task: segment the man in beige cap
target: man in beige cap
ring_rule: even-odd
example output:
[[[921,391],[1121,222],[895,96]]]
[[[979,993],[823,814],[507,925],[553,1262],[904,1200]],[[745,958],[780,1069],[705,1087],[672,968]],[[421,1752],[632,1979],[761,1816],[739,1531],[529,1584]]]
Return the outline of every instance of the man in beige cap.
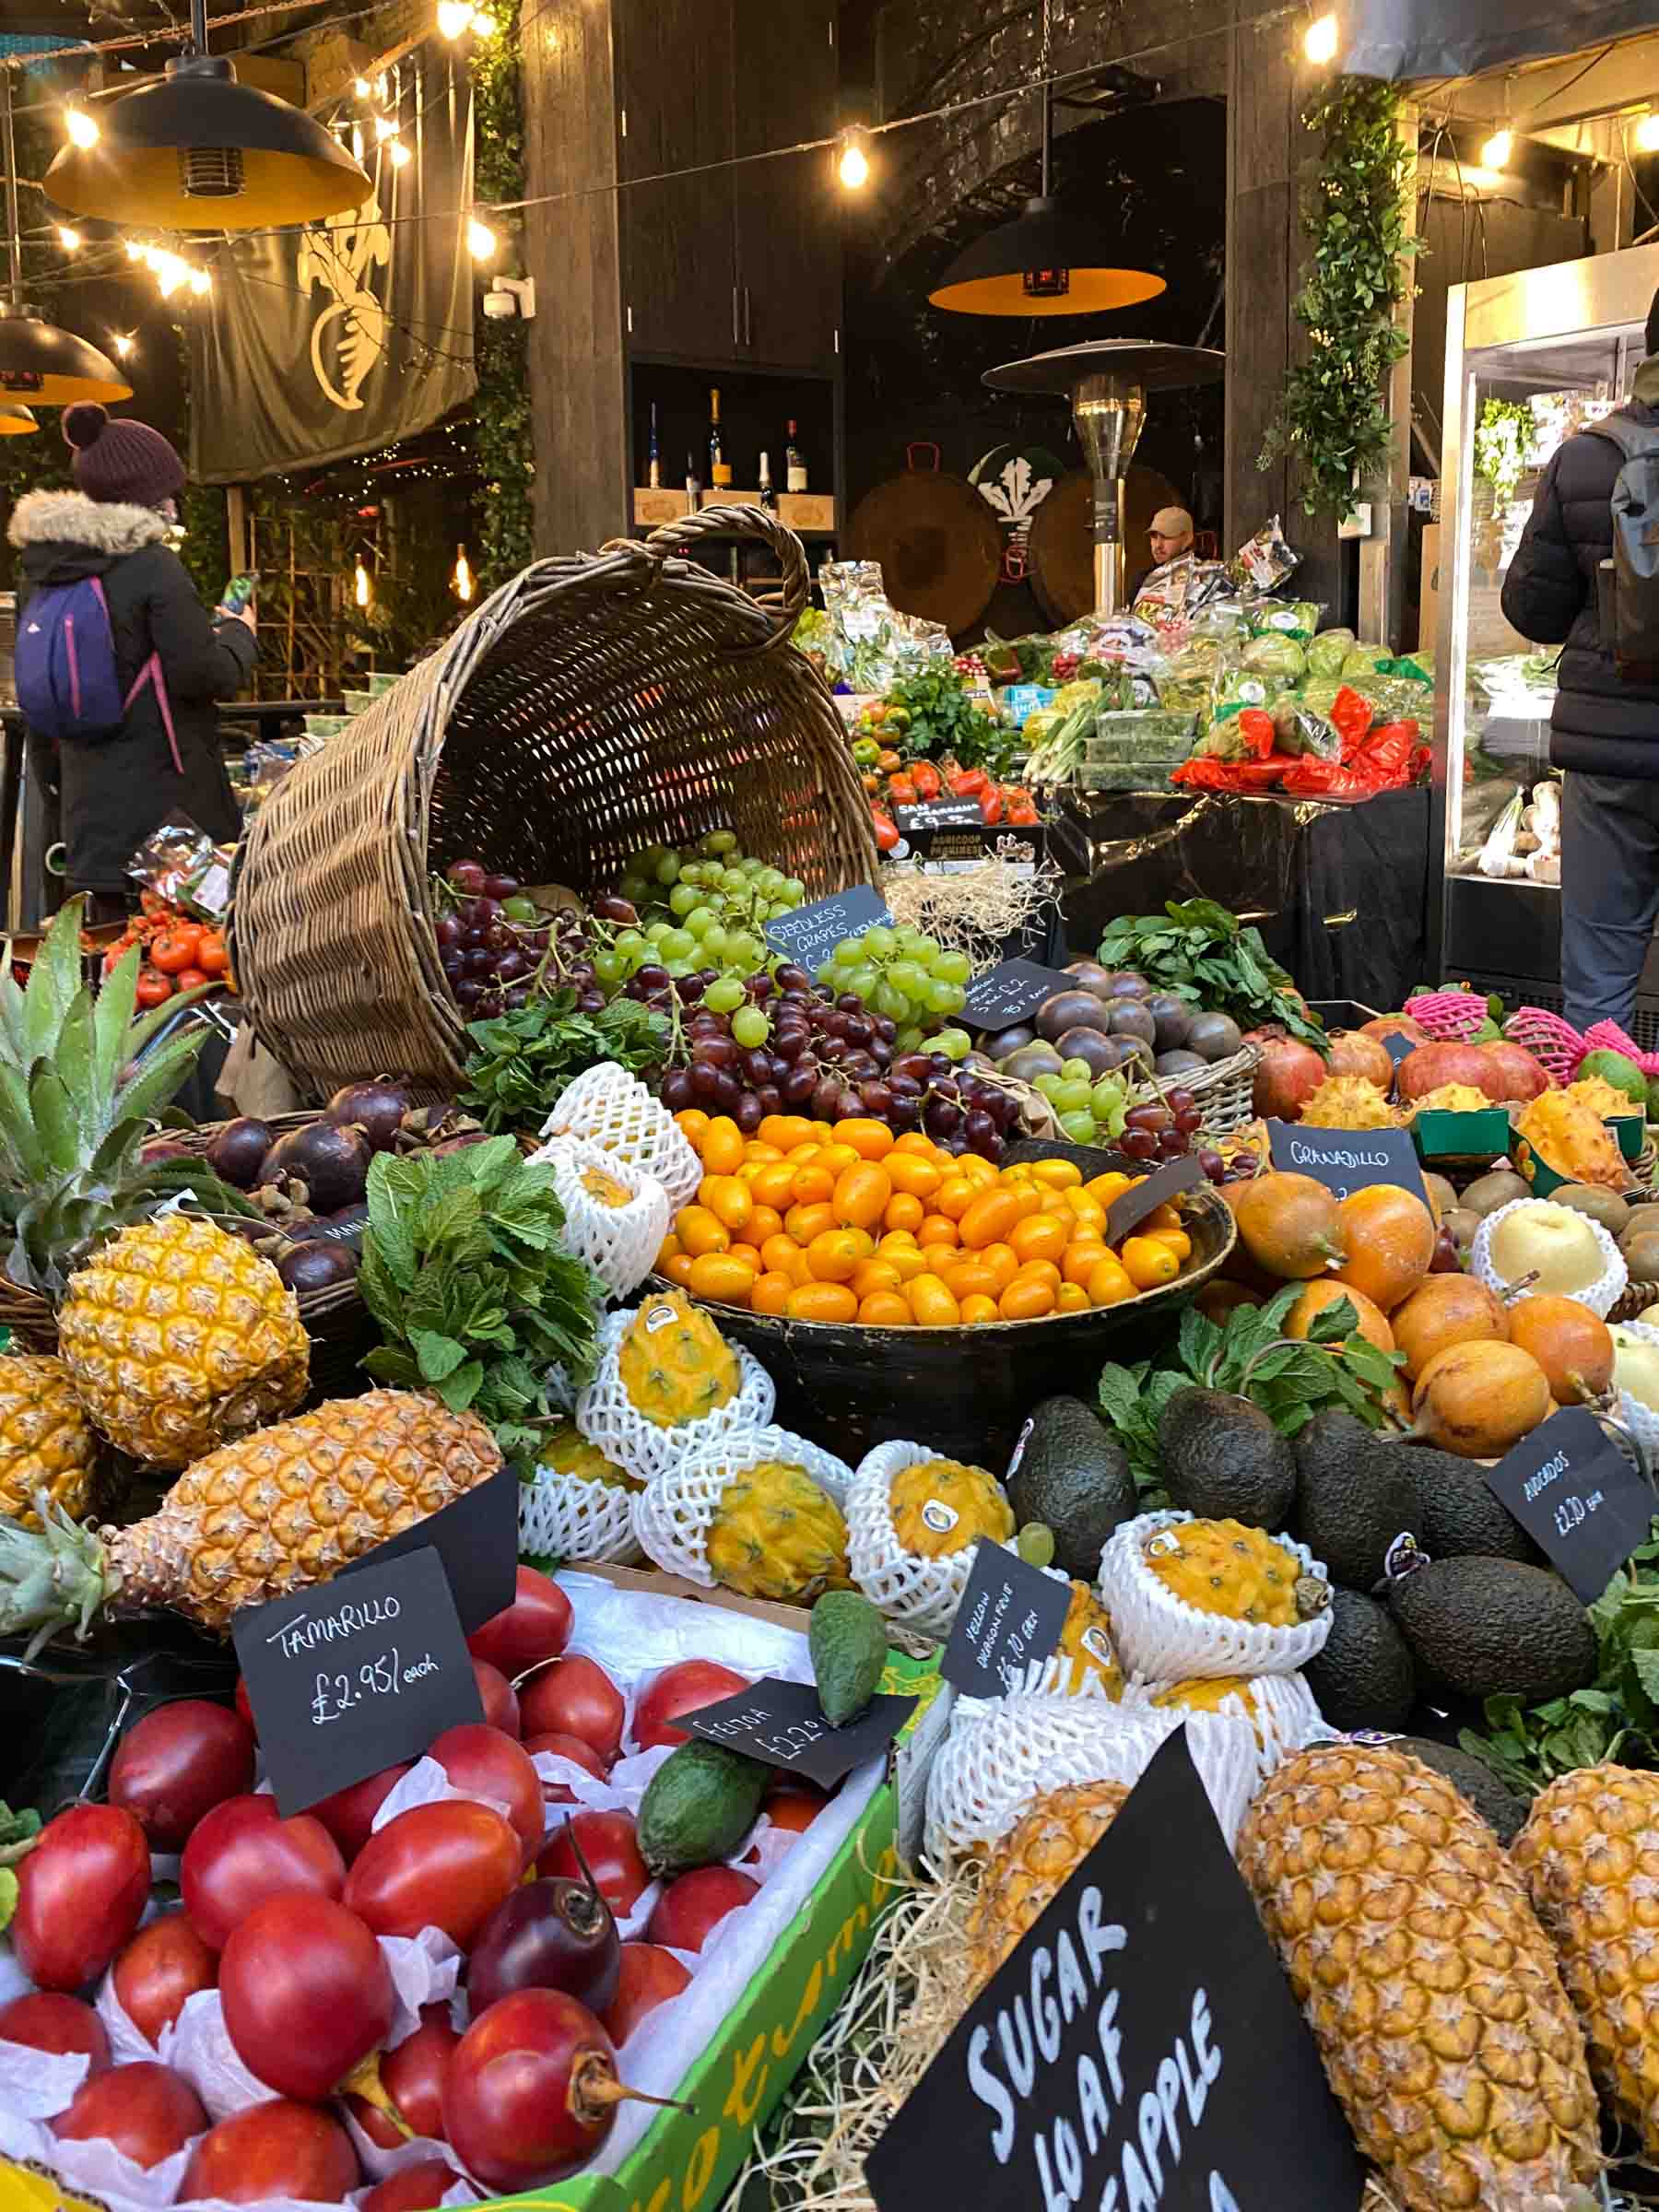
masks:
[[[1159,510],[1152,519],[1148,531],[1151,562],[1132,579],[1128,594],[1131,605],[1151,575],[1167,562],[1193,550],[1194,531],[1193,518],[1187,511],[1178,506],[1168,506]]]

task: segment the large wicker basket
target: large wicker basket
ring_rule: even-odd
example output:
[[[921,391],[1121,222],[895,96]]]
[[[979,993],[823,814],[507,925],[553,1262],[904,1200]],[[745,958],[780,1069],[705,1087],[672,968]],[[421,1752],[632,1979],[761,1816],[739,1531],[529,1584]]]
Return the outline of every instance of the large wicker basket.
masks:
[[[528,884],[586,888],[616,879],[625,857],[647,842],[677,843],[729,826],[744,846],[803,879],[816,898],[875,878],[877,858],[870,819],[838,714],[820,676],[786,641],[810,582],[799,541],[763,510],[715,509],[602,552],[536,562],[487,600],[446,644],[283,780],[254,818],[241,851],[231,924],[235,971],[259,1036],[301,1083],[324,1092],[358,1076],[404,1075],[426,1100],[453,1094],[459,1080],[465,1026],[438,965],[428,874],[470,855]],[[714,534],[759,541],[779,560],[782,580],[765,606],[672,551]]]

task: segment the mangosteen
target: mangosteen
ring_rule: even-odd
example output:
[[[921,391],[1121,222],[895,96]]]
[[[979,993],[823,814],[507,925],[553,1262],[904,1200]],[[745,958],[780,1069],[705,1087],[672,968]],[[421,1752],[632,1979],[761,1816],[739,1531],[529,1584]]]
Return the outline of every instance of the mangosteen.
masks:
[[[1078,1026],[1066,1030],[1057,1041],[1055,1048],[1065,1060],[1077,1059],[1086,1062],[1093,1078],[1113,1072],[1119,1062],[1112,1056],[1112,1046],[1116,1041],[1094,1028]]]
[[[372,1152],[391,1149],[411,1103],[407,1090],[385,1075],[370,1081],[356,1082],[335,1092],[324,1111],[324,1119],[328,1123],[359,1130]]]
[[[1042,1041],[1035,1041],[1019,1047],[998,1062],[999,1070],[1003,1075],[1031,1084],[1039,1075],[1059,1075],[1062,1065],[1062,1056],[1053,1044]]]
[[[1232,1056],[1241,1049],[1242,1036],[1238,1024],[1230,1018],[1219,1012],[1202,1012],[1192,1018],[1186,1040],[1186,1048],[1196,1053],[1207,1064],[1214,1064]]]
[[[1115,1032],[1106,1038],[1105,1072],[1115,1072],[1134,1061],[1141,1069],[1150,1069],[1153,1061],[1150,1047],[1140,1038]]]
[[[1209,1065],[1201,1056],[1190,1050],[1178,1048],[1159,1053],[1155,1063],[1155,1072],[1162,1077],[1177,1077],[1205,1074]]]
[[[1034,1041],[1036,1033],[1030,1023],[1019,1023],[1011,1027],[984,1041],[985,1049],[994,1060],[999,1060],[1015,1050]]]
[[[1107,1026],[1110,1033],[1136,1039],[1151,1048],[1156,1042],[1157,1026],[1153,1017],[1145,1004],[1132,998],[1123,998],[1113,1003],[1107,1016]]]
[[[249,1115],[229,1122],[216,1134],[206,1154],[207,1166],[223,1182],[241,1190],[252,1190],[259,1181],[262,1165],[275,1140],[275,1134],[267,1123]]]
[[[277,1274],[284,1284],[298,1294],[324,1290],[355,1278],[358,1266],[357,1255],[347,1245],[330,1240],[315,1240],[293,1245],[277,1265]]]
[[[1152,987],[1143,976],[1135,971],[1114,971],[1107,976],[1106,996],[1113,998],[1147,999],[1152,994]]]
[[[442,1138],[429,1148],[434,1156],[444,1155],[488,1141],[489,1133],[482,1128],[474,1128]]]
[[[1077,1026],[1088,1027],[1105,1032],[1109,1010],[1093,993],[1083,989],[1069,989],[1053,994],[1038,1007],[1035,1018],[1036,1030],[1041,1039],[1053,1042],[1065,1031]],[[1151,1038],[1151,1022],[1147,1021],[1147,1039]]]
[[[1112,996],[1110,974],[1097,961],[1086,959],[1068,963],[1062,972],[1072,978],[1076,986],[1087,990],[1102,998]]]
[[[358,1203],[364,1196],[371,1150],[359,1128],[321,1120],[279,1137],[267,1153],[257,1178],[262,1184],[293,1180],[303,1183],[312,1212],[327,1212]]]
[[[1155,1046],[1161,1053],[1186,1047],[1194,1010],[1186,1002],[1169,993],[1154,993],[1145,1003],[1146,1010],[1152,1016],[1156,1029]]]

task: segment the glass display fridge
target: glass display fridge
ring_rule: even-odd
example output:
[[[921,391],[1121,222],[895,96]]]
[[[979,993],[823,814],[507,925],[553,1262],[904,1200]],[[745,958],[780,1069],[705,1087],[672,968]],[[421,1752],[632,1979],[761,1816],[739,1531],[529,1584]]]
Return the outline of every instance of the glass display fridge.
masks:
[[[1465,980],[1513,1000],[1559,1009],[1559,776],[1549,768],[1549,725],[1559,645],[1534,645],[1504,621],[1500,588],[1528,517],[1540,474],[1562,441],[1622,404],[1644,353],[1643,324],[1659,281],[1659,246],[1646,246],[1454,287],[1449,291],[1443,434],[1432,830],[1444,865],[1431,872],[1436,907],[1428,941],[1441,951],[1438,978]],[[1650,951],[1637,1015],[1639,1041],[1651,1045],[1659,1028],[1659,955]]]

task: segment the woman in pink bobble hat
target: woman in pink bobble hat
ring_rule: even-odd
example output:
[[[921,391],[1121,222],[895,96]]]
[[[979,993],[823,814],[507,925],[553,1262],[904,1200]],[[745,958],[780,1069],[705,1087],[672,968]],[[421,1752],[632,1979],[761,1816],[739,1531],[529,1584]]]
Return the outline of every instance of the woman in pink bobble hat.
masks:
[[[83,634],[97,625],[86,594],[68,589],[95,579],[109,621],[92,644],[106,667],[112,641],[120,719],[98,732],[29,730],[29,770],[65,847],[68,888],[89,894],[89,920],[115,918],[135,902],[138,888],[125,870],[138,844],[165,820],[186,816],[218,842],[237,838],[241,821],[220,754],[215,702],[241,690],[258,654],[253,616],[206,613],[178,556],[167,544],[186,476],[176,450],[161,433],[135,420],[111,418],[100,405],[81,402],[63,410],[63,433],[74,454],[75,490],[38,490],[18,500],[7,533],[19,556],[18,671],[32,605],[38,626],[77,607]]]

